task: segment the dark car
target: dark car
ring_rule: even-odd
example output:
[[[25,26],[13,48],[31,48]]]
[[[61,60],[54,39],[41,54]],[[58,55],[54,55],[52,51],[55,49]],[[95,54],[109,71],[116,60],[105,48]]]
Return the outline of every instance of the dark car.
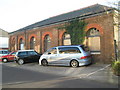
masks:
[[[27,62],[39,62],[39,60],[40,56],[42,55],[33,50],[19,50],[17,53],[16,51],[15,60],[19,65],[21,65]]]
[[[13,61],[16,53],[16,51],[11,52],[10,54],[3,56],[0,57],[0,61],[4,62],[5,63],[9,61]]]

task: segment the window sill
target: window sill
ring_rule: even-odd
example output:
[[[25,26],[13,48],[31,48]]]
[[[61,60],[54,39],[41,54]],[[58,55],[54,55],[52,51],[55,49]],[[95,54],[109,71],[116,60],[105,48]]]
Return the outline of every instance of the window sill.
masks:
[[[99,52],[95,52],[93,51],[89,53],[94,54],[101,54],[100,50]]]

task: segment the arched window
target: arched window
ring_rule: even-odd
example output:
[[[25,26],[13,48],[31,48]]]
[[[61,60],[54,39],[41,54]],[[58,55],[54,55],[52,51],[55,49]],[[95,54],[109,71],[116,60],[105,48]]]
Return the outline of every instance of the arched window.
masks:
[[[62,44],[65,45],[71,45],[71,43],[70,34],[64,33],[62,39]]]
[[[99,30],[96,29],[96,28],[93,28],[89,29],[87,33],[88,45],[90,49],[91,52],[97,52],[95,53],[100,52],[100,34]]]
[[[15,39],[14,37],[12,40],[12,45],[11,43],[12,49],[12,51],[15,51],[16,50]]]
[[[22,38],[20,40],[19,49],[22,50],[24,49],[24,42]]]
[[[30,40],[30,49],[35,49],[35,38],[33,36]]]
[[[46,35],[44,39],[44,51],[49,50],[47,49],[51,48],[51,44],[50,37],[49,35]]]

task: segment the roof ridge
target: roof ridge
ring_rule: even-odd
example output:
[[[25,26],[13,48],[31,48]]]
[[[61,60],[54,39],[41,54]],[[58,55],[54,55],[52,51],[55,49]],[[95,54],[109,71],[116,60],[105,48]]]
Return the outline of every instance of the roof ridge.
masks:
[[[114,8],[103,5],[99,4],[93,4],[95,5],[90,5],[86,7],[81,8],[76,10],[73,10],[69,12],[64,13],[54,16],[48,18],[34,23],[25,27],[22,28],[16,31],[12,32],[11,33],[17,32],[17,31],[30,30],[36,27],[39,27],[52,24],[59,22],[61,22],[65,20],[71,19],[77,17],[84,16],[88,15],[86,16],[93,14],[104,12],[107,10],[111,10]]]
[[[49,17],[48,19],[52,18],[66,14],[73,12],[79,11],[87,8],[91,8],[97,5],[106,7],[110,8],[112,7],[110,7],[96,3],[96,4],[91,5],[81,8],[74,10],[64,13],[53,16]]]

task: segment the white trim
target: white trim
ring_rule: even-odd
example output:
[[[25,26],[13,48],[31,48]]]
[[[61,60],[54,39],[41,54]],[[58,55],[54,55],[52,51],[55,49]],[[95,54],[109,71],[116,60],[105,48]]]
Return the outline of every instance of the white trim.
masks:
[[[91,52],[91,54],[101,54],[101,52]]]

